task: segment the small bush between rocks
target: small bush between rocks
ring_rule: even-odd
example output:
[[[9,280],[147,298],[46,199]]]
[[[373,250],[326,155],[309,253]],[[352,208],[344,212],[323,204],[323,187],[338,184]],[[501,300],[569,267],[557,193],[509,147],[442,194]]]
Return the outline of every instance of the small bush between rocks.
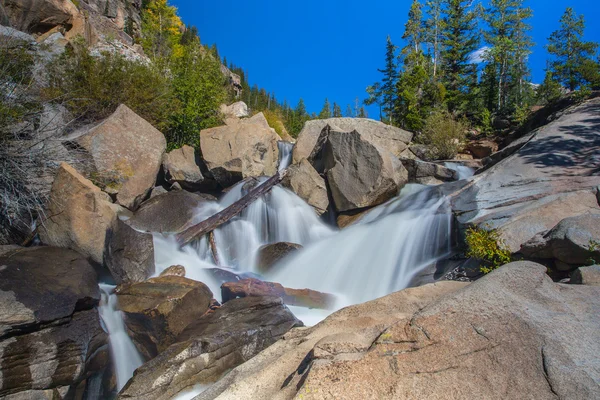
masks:
[[[467,129],[466,125],[462,122],[454,119],[448,112],[440,111],[432,114],[426,119],[424,128],[419,138],[420,142],[429,146],[433,158],[438,159],[453,159],[461,149],[465,140],[465,133]]]
[[[480,271],[486,274],[506,264],[511,262],[511,253],[505,247],[504,243],[495,229],[484,229],[475,227],[471,227],[467,229],[465,241],[468,247],[466,255],[469,257],[479,259],[485,263],[480,267]]]

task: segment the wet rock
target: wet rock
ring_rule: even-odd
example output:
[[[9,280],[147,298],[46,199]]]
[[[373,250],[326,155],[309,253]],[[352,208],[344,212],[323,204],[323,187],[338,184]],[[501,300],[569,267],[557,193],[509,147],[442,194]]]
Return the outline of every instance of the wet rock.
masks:
[[[120,211],[120,207],[111,203],[110,197],[66,163],[61,163],[54,181],[50,195],[46,214],[48,217],[40,227],[39,232],[42,242],[49,245],[74,249],[99,264],[103,264],[107,231],[114,228],[117,222],[117,215]]]
[[[269,398],[301,396],[306,399],[320,399],[334,392],[338,398],[389,398],[391,393],[398,398],[447,398],[450,392],[452,398],[596,398],[600,393],[600,376],[596,366],[596,355],[600,350],[600,334],[598,312],[600,305],[600,287],[556,284],[546,274],[546,268],[535,263],[520,262],[507,265],[457,291],[432,296],[434,288],[457,288],[460,283],[446,282],[410,289],[361,305],[347,308],[331,316],[316,327],[296,338],[278,342],[268,352],[231,372],[224,380],[207,390],[198,398]],[[430,291],[428,301],[415,295]],[[420,308],[415,307],[414,300],[426,303]],[[380,320],[386,315],[391,324],[387,325]]]
[[[456,171],[450,169],[438,164],[426,162],[418,160],[403,159],[402,163],[407,170],[410,182],[422,183],[424,179],[430,179],[432,178],[442,182],[447,181],[452,181],[457,180],[458,177]]]
[[[339,214],[336,221],[338,226],[340,229],[345,228],[352,225],[359,220],[362,216],[366,214],[371,209],[364,209],[362,210],[355,210],[348,212]]]
[[[387,149],[378,147],[367,140],[357,131],[343,132],[330,128],[324,150],[324,162],[327,180],[336,209],[341,212],[378,205],[397,195],[399,191],[408,180],[408,173],[400,161]]]
[[[153,278],[143,282],[121,287],[117,290],[119,305],[124,314],[126,326],[138,350],[148,359],[152,358],[175,342],[178,335],[190,324],[202,316],[209,308],[213,295],[209,288],[202,283],[178,276],[164,276]]]
[[[259,113],[251,118],[231,122],[229,125],[202,130],[200,134],[200,144],[204,160],[210,172],[222,187],[228,187],[246,177],[271,176],[277,172],[278,153],[277,142],[280,138],[268,124],[263,114]]]
[[[178,338],[178,342],[138,369],[135,375],[120,393],[119,399],[143,399],[168,400],[178,393],[195,385],[214,382],[221,377],[224,373],[250,359],[276,341],[292,328],[302,325],[278,298],[253,297],[232,300],[213,312],[198,320],[184,331]]]
[[[571,273],[570,283],[575,284],[587,285],[594,286],[600,286],[600,265],[594,265],[587,267],[580,267]]]
[[[319,138],[323,130],[327,125],[336,127],[345,132],[349,132],[355,130],[361,133],[363,139],[371,143],[387,150],[397,157],[406,149],[408,144],[412,140],[413,134],[396,127],[391,126],[375,120],[360,118],[332,118],[321,120],[314,120],[306,122],[302,130],[298,136],[293,152],[293,163],[299,163],[302,159],[306,158],[310,160],[312,154],[318,151],[317,147],[323,144],[319,142]]]
[[[282,298],[285,304],[295,306],[311,308],[328,309],[332,307],[335,302],[335,296],[308,289],[296,289],[284,288],[280,283],[266,282],[253,278],[248,278],[235,282],[229,282],[222,284],[221,289],[222,300],[224,304],[235,298],[271,296]]]
[[[169,267],[159,274],[160,277],[165,276],[176,276],[185,277],[186,273],[185,267],[180,265],[174,265]]]
[[[477,141],[471,142],[467,145],[467,149],[475,158],[482,159],[489,156],[498,151],[498,144],[491,140],[484,139]]]
[[[222,284],[228,282],[235,282],[243,279],[242,277],[231,270],[220,268],[208,268],[204,270],[209,273],[215,280]]]
[[[258,253],[258,264],[259,272],[264,273],[268,272],[275,264],[289,255],[294,253],[298,250],[304,248],[301,245],[293,243],[283,242],[272,244],[270,244],[260,247]]]
[[[565,218],[547,233],[537,235],[526,243],[522,245],[520,252],[529,258],[540,259],[555,259],[567,264],[576,265],[584,264],[591,260],[600,260],[600,214],[585,214],[575,217]]]
[[[307,159],[303,159],[299,163],[291,165],[287,170],[286,175],[282,181],[282,185],[292,191],[314,208],[319,216],[326,212],[329,206],[329,201],[325,181],[313,167]]]
[[[128,225],[137,230],[145,232],[174,233],[179,233],[198,222],[195,218],[198,208],[206,204],[207,200],[201,196],[196,194],[181,190],[158,195],[143,203],[130,219],[126,221]]]
[[[118,221],[114,229],[107,232],[107,250],[105,256],[105,263],[111,273],[117,284],[141,282],[153,275],[155,270],[153,236],[133,229],[123,221]]]
[[[195,151],[193,147],[186,145],[182,147],[165,154],[163,158],[163,169],[165,173],[165,178],[170,184],[178,183],[185,189],[193,191],[199,189],[200,186],[204,179],[199,166],[196,164]]]
[[[150,124],[123,104],[112,115],[99,124],[94,126],[75,140],[92,156],[97,171],[96,176],[97,180],[117,193],[116,197],[118,203],[132,210],[136,209],[147,196],[154,186],[162,162],[162,158],[166,148],[166,141],[164,135]]]

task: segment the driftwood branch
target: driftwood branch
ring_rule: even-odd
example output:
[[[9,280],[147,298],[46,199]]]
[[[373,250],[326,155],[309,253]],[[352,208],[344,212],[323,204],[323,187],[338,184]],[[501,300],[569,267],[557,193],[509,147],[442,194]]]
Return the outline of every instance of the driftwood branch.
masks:
[[[220,266],[221,266],[218,254],[218,251],[215,238],[214,231],[212,231],[208,233],[208,237],[211,250],[213,258],[215,262],[215,265]]]
[[[230,220],[241,212],[257,199],[268,192],[284,178],[286,171],[277,172],[277,173],[266,181],[253,189],[246,195],[225,209],[203,221],[198,224],[191,227],[177,235],[177,240],[180,246],[184,246],[188,244],[192,241],[212,231]]]

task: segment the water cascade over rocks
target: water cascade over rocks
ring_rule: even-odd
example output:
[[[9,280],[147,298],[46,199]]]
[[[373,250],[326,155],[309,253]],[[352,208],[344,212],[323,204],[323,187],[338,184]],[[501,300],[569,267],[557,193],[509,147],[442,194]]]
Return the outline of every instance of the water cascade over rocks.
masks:
[[[285,170],[290,164],[292,160],[293,148],[294,147],[293,143],[288,142],[284,141],[278,141],[279,159],[279,163],[278,170],[281,171]]]

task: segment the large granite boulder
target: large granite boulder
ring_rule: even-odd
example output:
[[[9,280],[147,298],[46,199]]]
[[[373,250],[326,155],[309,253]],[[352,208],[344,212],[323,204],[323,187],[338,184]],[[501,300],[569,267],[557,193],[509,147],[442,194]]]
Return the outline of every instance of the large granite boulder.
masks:
[[[279,299],[271,297],[249,297],[230,301],[215,311],[199,319],[179,335],[177,342],[138,369],[133,377],[120,393],[119,399],[169,400],[182,391],[199,384],[215,382],[226,372],[250,359],[279,339],[292,328],[302,325]]]
[[[277,242],[279,243],[268,244],[259,248],[258,253],[258,263],[257,263],[259,272],[264,273],[268,272],[276,264],[283,259],[303,248],[301,245],[287,242]]]
[[[574,284],[578,284],[594,286],[600,286],[600,265],[595,265],[591,266],[585,267],[580,267],[571,273],[570,283]]]
[[[207,199],[199,195],[182,190],[178,190],[157,195],[142,204],[132,217],[125,222],[134,229],[145,232],[156,232],[166,234],[170,234],[179,233],[198,222],[196,218],[198,208],[207,203]]]
[[[0,398],[41,398],[44,392],[59,388],[66,398],[74,397],[75,390],[86,378],[104,369],[109,362],[107,336],[101,327],[98,313],[95,307],[101,298],[94,269],[83,256],[71,250],[52,247],[15,248],[0,255],[0,347],[0,362],[2,366]]]
[[[400,190],[408,180],[408,172],[399,160],[391,153],[389,148],[383,148],[368,139],[368,135],[364,135],[357,131],[345,132],[333,127],[325,127],[324,132],[327,136],[323,151],[324,166],[328,183],[336,210],[341,212],[374,206],[383,203],[398,194]]]
[[[163,168],[166,181],[171,184],[178,183],[185,189],[190,190],[197,190],[204,179],[199,167],[196,162],[195,151],[193,147],[185,145],[184,146],[165,154],[163,158]]]
[[[305,158],[309,158],[319,144],[319,137],[326,126],[334,126],[345,132],[356,131],[360,132],[364,139],[387,150],[397,157],[407,148],[412,139],[413,134],[409,132],[375,120],[359,118],[332,118],[321,120],[314,120],[306,122],[302,130],[298,136],[293,152],[293,163],[297,163]]]
[[[478,159],[482,159],[490,156],[494,153],[497,152],[499,147],[497,143],[492,140],[486,139],[471,142],[467,145],[467,149],[474,157]]]
[[[65,163],[61,163],[52,186],[46,213],[47,217],[40,226],[39,232],[42,242],[49,245],[68,248],[75,250],[99,264],[103,264],[107,232],[115,228],[120,210],[119,206],[112,203],[109,195],[103,192],[89,180],[85,178],[69,165]]]
[[[596,260],[600,261],[600,214],[585,214],[578,216],[564,219],[548,232],[544,234],[539,234],[521,246],[520,252],[529,258],[540,259],[555,259],[567,264],[578,266],[586,263],[590,260]]]
[[[102,185],[104,189],[116,194],[117,202],[125,207],[134,210],[146,198],[156,181],[166,147],[166,140],[163,134],[125,105],[121,105],[112,115],[77,138],[76,142],[90,154],[96,167],[95,179]]]
[[[203,158],[209,170],[219,184],[224,187],[228,187],[246,177],[270,176],[276,174],[278,159],[278,136],[274,130],[270,128],[263,114],[260,113],[248,119],[228,121],[229,125],[202,130],[200,134],[200,144]]]
[[[197,398],[202,399],[215,398],[218,394],[220,399],[246,398],[259,399],[300,397],[310,399],[341,398],[357,399],[394,398],[475,398],[495,399],[518,398],[552,399],[559,398],[596,399],[600,394],[600,373],[596,356],[600,350],[600,296],[600,287],[556,284],[547,276],[545,267],[533,263],[519,262],[504,266],[472,284],[452,293],[461,284],[446,282],[410,289],[361,305],[347,308],[294,339],[279,342],[230,374]],[[428,291],[430,295],[426,302],[415,295]],[[437,287],[437,296],[431,295]],[[420,302],[423,308],[414,307]]]
[[[209,288],[203,283],[179,276],[168,275],[150,279],[144,282],[121,287],[117,291],[119,306],[123,312],[127,328],[138,350],[148,359],[153,358],[175,342],[180,333],[189,325],[204,315],[209,308],[213,295]]]
[[[105,254],[105,263],[114,279],[117,284],[141,282],[153,275],[155,271],[154,249],[153,238],[151,234],[139,232],[133,229],[123,221],[118,221],[114,228],[107,231],[107,248]]]
[[[401,159],[402,163],[407,170],[410,182],[425,184],[432,178],[441,182],[452,181],[458,180],[458,176],[457,172],[442,165],[427,162],[414,159]]]
[[[224,105],[226,104],[221,105],[220,110],[223,115],[227,118],[244,118],[250,116],[249,112],[248,107],[243,101],[239,101],[229,105]]]
[[[329,206],[329,202],[325,180],[319,174],[306,158],[297,163],[292,165],[287,169],[287,173],[282,181],[282,185],[292,191],[314,208],[316,213],[320,215],[326,212]]]
[[[565,218],[586,214],[600,214],[596,189],[600,184],[600,176],[597,172],[598,164],[594,161],[600,157],[600,130],[594,121],[600,110],[600,99],[596,98],[564,112],[562,116],[536,131],[529,137],[512,147],[512,153],[503,154],[506,158],[485,171],[465,182],[444,185],[443,190],[450,195],[453,210],[461,226],[476,225],[497,228],[502,238],[512,252],[518,252],[523,244],[538,234],[547,232]]]

